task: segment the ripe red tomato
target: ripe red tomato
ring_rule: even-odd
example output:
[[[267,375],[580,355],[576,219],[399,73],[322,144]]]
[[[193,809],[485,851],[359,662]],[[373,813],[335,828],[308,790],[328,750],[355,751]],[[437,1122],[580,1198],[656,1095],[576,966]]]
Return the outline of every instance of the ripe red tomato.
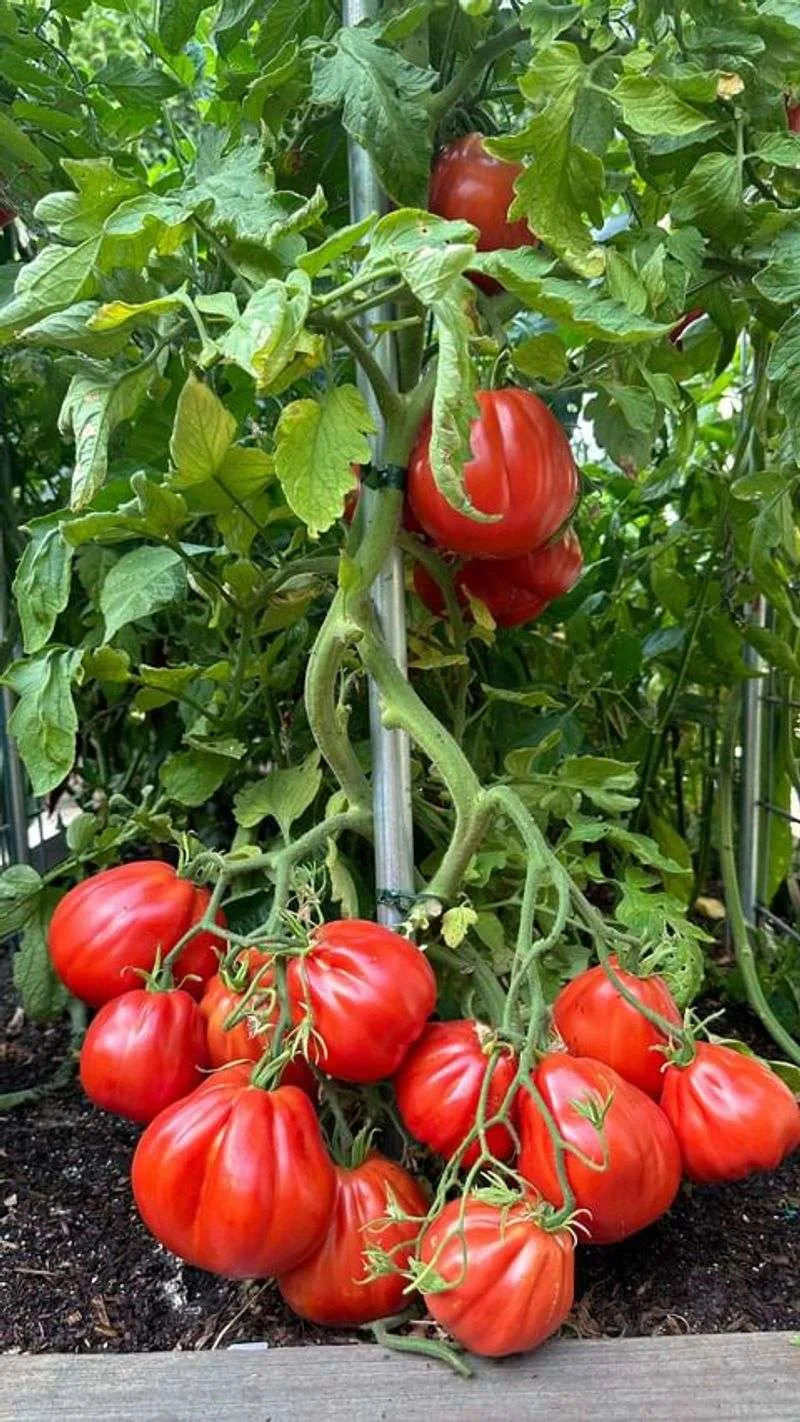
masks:
[[[449,220],[466,220],[479,230],[477,246],[481,252],[538,245],[538,240],[524,220],[508,221],[508,209],[515,197],[514,183],[523,171],[523,165],[494,158],[485,150],[483,136],[474,132],[444,148],[436,159],[431,176],[428,204],[430,212]],[[494,280],[476,273],[472,279],[486,291],[495,292],[500,289]]]
[[[296,1025],[310,1016],[313,1031],[308,1046],[309,1058],[331,1076],[354,1082],[371,1082],[393,1075],[411,1045],[421,1034],[436,1001],[436,981],[425,954],[400,935],[369,921],[351,919],[324,924],[314,932],[307,952],[289,961],[287,980],[293,1020]]]
[[[470,1195],[464,1207],[459,1199],[450,1201],[425,1230],[419,1254],[451,1288],[441,1291],[425,1292],[424,1275],[420,1285],[427,1308],[436,1321],[472,1352],[486,1356],[501,1356],[533,1349],[561,1326],[572,1305],[574,1285],[574,1241],[567,1230],[548,1231],[537,1223],[531,1203],[524,1201],[504,1208]]]
[[[518,558],[543,545],[556,534],[572,513],[578,494],[578,474],[566,434],[549,409],[535,395],[517,388],[477,392],[481,415],[471,426],[472,459],[464,466],[465,488],[474,507],[483,513],[500,516],[494,523],[480,523],[453,508],[437,489],[429,459],[431,416],[422,421],[410,459],[408,479],[408,500],[423,529],[438,547],[467,556],[498,559]]]
[[[269,1092],[250,1083],[250,1068],[230,1066],[160,1114],[145,1130],[133,1155],[132,1180],[135,1201],[146,1226],[167,1249],[197,1267],[235,1278],[267,1277],[290,1270],[319,1246],[329,1226],[336,1181],[312,1104],[304,1093],[288,1085]]]
[[[581,545],[573,529],[569,529],[560,539],[528,554],[508,560],[471,559],[464,563],[454,576],[454,590],[461,605],[468,609],[467,592],[484,602],[498,625],[506,627],[520,626],[535,619],[549,603],[568,592],[579,578],[583,563]],[[421,563],[415,563],[413,575],[415,590],[426,607],[437,616],[445,614],[445,601],[438,584]]]
[[[795,133],[800,132],[800,103],[792,102],[787,96],[786,106],[787,118],[789,130]]]
[[[580,974],[563,988],[553,1004],[553,1022],[571,1054],[581,1057],[591,1057],[610,1066],[628,1081],[657,1101],[662,1091],[666,1058],[660,1048],[667,1044],[667,1038],[619,994],[600,965]],[[638,977],[620,968],[616,957],[610,961],[625,986],[645,1005],[677,1025],[681,1024],[681,1015],[663,979],[657,976]]]
[[[157,861],[138,861],[98,873],[71,889],[57,906],[49,928],[48,947],[57,976],[74,995],[95,1008],[142,983],[136,970],[147,973],[153,968],[158,952],[163,958],[192,924],[202,917],[210,897],[208,890],[178,876],[170,865]],[[210,932],[197,933],[182,952],[173,970],[174,979],[196,998],[202,994],[205,981],[216,971],[221,940]],[[218,913],[216,921],[224,925],[224,914]]]
[[[429,1023],[418,1042],[411,1048],[394,1080],[394,1085],[401,1117],[409,1132],[445,1159],[454,1155],[475,1123],[480,1095],[495,1038],[490,1028],[471,1020]],[[493,1116],[503,1103],[516,1074],[516,1061],[510,1049],[505,1047],[495,1062],[488,1094],[486,1120]],[[496,1124],[486,1132],[489,1149],[498,1160],[510,1159],[515,1149],[512,1137],[504,1124]],[[473,1165],[480,1153],[480,1144],[476,1140],[467,1149],[461,1162],[465,1166]]]
[[[204,1019],[209,1058],[213,1067],[221,1067],[234,1062],[259,1061],[269,1047],[280,1010],[277,1000],[267,995],[275,982],[270,971],[260,973],[259,982],[264,994],[251,999],[253,1013],[226,1030],[225,1021],[243,1001],[251,975],[246,971],[239,982],[232,982],[225,972],[218,973],[209,980],[200,1003],[200,1011]],[[312,1071],[305,1060],[299,1056],[283,1068],[280,1084],[297,1086],[312,1096],[316,1096],[316,1084]]]
[[[611,1068],[589,1058],[553,1053],[540,1060],[533,1078],[563,1138],[599,1167],[607,1160],[605,1169],[593,1169],[573,1154],[566,1154],[566,1170],[579,1209],[590,1212],[581,1218],[590,1242],[606,1244],[626,1238],[653,1222],[671,1206],[679,1187],[681,1174],[679,1150],[672,1128],[659,1106]],[[518,1166],[520,1173],[551,1203],[561,1205],[563,1201],[555,1169],[555,1155],[543,1118],[532,1096],[523,1089],[519,1097],[521,1151]],[[594,1106],[603,1120],[602,1133],[575,1105]]]
[[[790,1089],[766,1064],[723,1045],[695,1042],[695,1058],[687,1066],[670,1065],[665,1072],[661,1106],[677,1136],[686,1175],[694,1181],[708,1183],[737,1180],[759,1170],[773,1170],[800,1145],[800,1110]]]
[[[400,1312],[405,1306],[404,1292],[407,1281],[401,1272],[390,1273],[368,1280],[369,1268],[368,1250],[375,1249],[388,1253],[400,1272],[405,1269],[429,1203],[415,1179],[397,1164],[374,1153],[354,1169],[336,1168],[336,1196],[328,1231],[319,1249],[291,1272],[278,1278],[280,1292],[294,1313],[318,1324],[343,1327],[356,1326]],[[402,1221],[387,1218],[394,1202],[412,1219]]]
[[[194,999],[184,990],[151,991],[142,988],[131,990],[103,1005],[89,1027],[80,1053],[80,1079],[86,1093],[97,1106],[142,1124],[151,1121],[158,1113],[193,1090],[202,1079],[202,1072],[209,1064],[203,1018]]]
[[[669,338],[672,344],[680,350],[683,346],[683,336],[687,329],[705,314],[704,309],[697,307],[684,314],[672,329],[669,334]]]

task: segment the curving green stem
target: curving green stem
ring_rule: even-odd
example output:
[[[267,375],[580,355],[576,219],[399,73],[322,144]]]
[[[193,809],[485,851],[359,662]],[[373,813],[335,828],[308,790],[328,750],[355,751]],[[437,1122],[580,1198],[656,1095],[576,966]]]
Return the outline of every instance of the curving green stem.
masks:
[[[744,982],[749,1003],[773,1039],[795,1064],[800,1065],[800,1045],[778,1020],[770,1007],[762,988],[739,889],[734,840],[733,788],[735,756],[741,706],[741,692],[738,688],[730,694],[724,715],[719,770],[720,858],[729,921],[736,960]]]
[[[371,804],[370,787],[355,755],[337,710],[335,690],[342,661],[350,639],[343,612],[344,600],[340,590],[335,596],[309,656],[305,684],[305,705],[311,731],[317,745],[351,804],[365,809]]]

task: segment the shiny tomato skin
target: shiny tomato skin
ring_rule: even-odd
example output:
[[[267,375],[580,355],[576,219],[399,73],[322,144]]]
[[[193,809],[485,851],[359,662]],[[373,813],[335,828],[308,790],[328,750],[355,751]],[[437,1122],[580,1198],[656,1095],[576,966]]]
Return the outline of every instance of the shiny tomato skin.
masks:
[[[289,961],[287,980],[293,1022],[298,1025],[310,1016],[313,1029],[308,1048],[309,1059],[330,1075],[351,1082],[372,1082],[393,1075],[412,1043],[420,1036],[436,1001],[436,981],[430,965],[422,952],[402,936],[372,922],[352,919],[325,923],[313,933],[308,952]]]
[[[445,219],[468,221],[478,229],[478,251],[490,251],[538,245],[538,240],[524,220],[508,221],[508,210],[515,197],[514,184],[523,171],[523,166],[493,157],[486,151],[482,134],[472,133],[444,147],[435,161],[430,181],[428,205],[431,212]],[[501,289],[494,280],[474,272],[471,278],[487,292],[494,293]]]
[[[667,1038],[620,995],[600,965],[580,974],[561,990],[552,1006],[553,1022],[570,1053],[579,1057],[591,1057],[610,1066],[628,1081],[655,1100],[659,1099],[664,1082],[665,1054],[659,1048],[667,1045]],[[626,987],[643,1003],[677,1025],[681,1024],[681,1015],[663,979],[657,976],[638,977],[621,969],[616,958],[612,957],[611,964]]]
[[[514,560],[505,565],[511,581],[549,602],[554,601],[567,594],[579,580],[583,567],[582,548],[577,534],[571,526],[558,538],[539,548],[525,558]]]
[[[404,1293],[407,1281],[401,1273],[390,1273],[366,1282],[369,1266],[365,1251],[372,1247],[388,1253],[400,1271],[405,1268],[429,1204],[419,1184],[401,1166],[374,1153],[353,1170],[335,1166],[337,1181],[335,1200],[328,1232],[318,1250],[291,1272],[277,1279],[281,1294],[294,1313],[319,1325],[352,1327],[399,1313],[408,1305]],[[411,1219],[385,1222],[393,1200]]]
[[[194,1090],[203,1078],[202,1073],[209,1065],[204,1022],[196,1001],[183,989],[151,992],[145,989],[132,989],[102,1006],[87,1030],[80,1055],[80,1079],[86,1093],[95,1105],[141,1124],[149,1122],[165,1108]]]
[[[703,1184],[739,1180],[754,1172],[773,1170],[800,1146],[800,1108],[788,1086],[764,1063],[720,1044],[695,1042],[695,1058],[688,1066],[670,1065],[665,1071],[661,1107],[673,1126],[681,1150],[684,1172],[692,1180]]]
[[[193,1094],[162,1112],[144,1131],[133,1157],[132,1182],[136,1204],[147,1227],[164,1247],[196,1267],[234,1278],[268,1277],[291,1269],[318,1247],[327,1230],[334,1201],[335,1177],[311,1102],[304,1093],[289,1085],[268,1092],[250,1083],[250,1067],[229,1066],[200,1086]]]
[[[475,1123],[481,1090],[489,1062],[486,1048],[492,1041],[491,1030],[472,1020],[429,1023],[417,1043],[411,1048],[393,1082],[401,1117],[410,1134],[446,1159],[454,1155]],[[485,1113],[488,1120],[501,1107],[515,1077],[517,1062],[509,1049],[504,1049],[495,1061]],[[486,1132],[489,1149],[497,1159],[508,1160],[514,1153],[514,1140],[504,1124],[496,1124]],[[480,1145],[476,1140],[467,1149],[460,1164],[467,1167],[474,1163],[480,1154]],[[511,1119],[515,1116],[512,1102]]]
[[[440,548],[469,557],[507,559],[520,557],[542,546],[558,533],[573,511],[578,493],[578,475],[567,436],[551,411],[535,395],[520,389],[510,388],[477,392],[480,416],[471,423],[471,459],[464,467],[465,488],[473,505],[479,512],[500,516],[492,523],[481,523],[454,509],[437,489],[429,458],[431,419],[428,415],[420,427],[410,459],[407,490],[410,507],[427,535]]]
[[[668,1210],[677,1194],[681,1176],[680,1152],[672,1128],[657,1104],[609,1067],[591,1059],[552,1053],[540,1060],[533,1078],[563,1137],[599,1166],[607,1158],[606,1169],[593,1169],[572,1153],[565,1156],[566,1171],[580,1210],[588,1211],[579,1217],[589,1242],[603,1244],[618,1242],[646,1227]],[[550,1203],[561,1205],[562,1197],[556,1174],[554,1153],[543,1118],[531,1094],[522,1089],[519,1098],[521,1148],[518,1171]],[[594,1125],[576,1110],[573,1102],[604,1102],[610,1098],[603,1129],[606,1146]]]
[[[562,1325],[572,1305],[574,1286],[574,1240],[566,1230],[547,1232],[531,1218],[531,1207],[525,1202],[505,1209],[472,1196],[467,1199],[461,1225],[461,1200],[451,1200],[425,1230],[419,1255],[453,1288],[425,1293],[422,1279],[423,1298],[431,1315],[463,1345],[478,1355],[498,1357],[534,1349]]]
[[[269,1046],[280,1011],[277,1000],[271,1004],[252,999],[255,1016],[246,1017],[227,1030],[224,1025],[226,1020],[242,1002],[245,993],[228,984],[223,973],[218,973],[208,981],[199,1006],[204,1020],[209,1058],[212,1066],[218,1068],[236,1062],[260,1060]],[[281,1075],[281,1084],[297,1086],[313,1097],[316,1095],[316,1083],[311,1069],[302,1057],[297,1057],[285,1067]],[[273,986],[272,973],[264,972],[259,977],[259,983],[267,990]]]
[[[209,892],[178,876],[172,866],[159,861],[137,861],[95,874],[70,890],[58,904],[50,924],[48,945],[55,972],[72,993],[95,1008],[142,983],[141,973],[152,970],[159,950],[162,960],[189,927],[201,917],[209,901]],[[187,944],[173,970],[174,981],[196,997],[201,996],[205,982],[216,970],[222,942],[213,933],[202,932]],[[224,925],[224,916],[219,913],[216,921]]]

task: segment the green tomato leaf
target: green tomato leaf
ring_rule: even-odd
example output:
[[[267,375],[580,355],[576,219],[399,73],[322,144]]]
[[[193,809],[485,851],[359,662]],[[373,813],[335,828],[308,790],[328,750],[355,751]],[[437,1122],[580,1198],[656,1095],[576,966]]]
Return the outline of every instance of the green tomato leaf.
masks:
[[[352,463],[366,463],[371,456],[367,436],[374,431],[373,422],[361,395],[352,385],[328,388],[319,401],[309,399],[294,401],[283,409],[276,428],[275,468],[288,503],[312,534],[325,531],[341,514],[345,495],[353,488]]]
[[[97,236],[107,219],[122,203],[142,194],[142,182],[117,174],[110,156],[90,159],[63,159],[62,166],[75,185],[75,191],[59,191],[49,194],[38,202],[35,211],[36,218],[64,242],[79,243]]]
[[[703,155],[673,199],[672,214],[677,220],[696,223],[700,230],[732,246],[744,230],[743,196],[740,169],[735,155],[716,152]]]
[[[70,591],[72,548],[65,542],[60,525],[38,521],[31,525],[31,540],[26,547],[17,568],[13,584],[13,591],[22,628],[24,650],[28,655],[39,651],[50,639],[58,616],[67,606]]]
[[[11,300],[0,308],[0,345],[16,336],[26,327],[59,309],[71,305],[95,294],[97,287],[96,264],[100,248],[100,238],[94,237],[75,247],[47,246],[29,263],[22,265]]]
[[[14,985],[26,1016],[33,1022],[46,1022],[60,1015],[67,1001],[68,993],[55,974],[47,947],[47,936],[50,919],[60,897],[59,891],[51,888],[43,888],[36,897],[34,909],[22,928],[21,946],[14,956],[12,967]]]
[[[55,312],[25,328],[20,335],[20,340],[27,345],[65,349],[98,358],[115,356],[128,344],[129,334],[123,330],[96,332],[87,324],[99,308],[98,303],[93,301],[79,302],[60,311]]]
[[[314,360],[305,368],[310,369],[322,359],[324,344],[320,337],[315,337],[303,331],[310,304],[311,284],[306,272],[292,272],[286,282],[270,280],[250,298],[244,310],[219,342],[219,348],[224,358],[234,362],[252,376],[259,390],[267,390],[294,360],[299,350]]]
[[[36,795],[46,795],[63,781],[72,768],[75,756],[77,717],[71,691],[72,683],[81,680],[83,652],[78,649],[52,648],[28,660],[13,663],[3,679],[16,693],[19,699],[9,721],[9,727],[16,741]]]
[[[158,35],[168,50],[176,54],[193,35],[200,13],[209,6],[212,0],[159,0],[156,23]]]
[[[232,767],[231,758],[204,750],[191,749],[171,755],[162,765],[159,772],[160,782],[170,798],[190,808],[198,807],[206,803],[222,784]]]
[[[179,395],[170,443],[170,452],[176,471],[172,481],[178,488],[185,488],[212,478],[219,470],[231,446],[236,433],[236,421],[209,387],[190,373]]]
[[[369,235],[377,220],[377,214],[372,213],[359,222],[342,228],[335,232],[321,244],[300,256],[297,265],[312,279],[331,267],[342,257],[360,245],[363,238]]]
[[[472,420],[478,416],[479,409],[476,398],[477,374],[470,355],[469,342],[474,333],[472,292],[467,282],[462,279],[448,294],[435,303],[432,309],[439,341],[439,356],[433,402],[430,447],[431,467],[437,487],[452,506],[482,522],[491,522],[491,517],[474,510],[464,487],[463,468],[470,457],[470,432]]]
[[[109,441],[116,427],[133,416],[141,403],[153,378],[154,368],[149,362],[121,371],[96,365],[74,374],[59,415],[59,429],[64,438],[73,437],[75,444],[75,464],[73,474],[70,507],[77,511],[87,506],[104,483],[107,474]]]
[[[262,780],[246,787],[235,796],[234,812],[237,823],[244,828],[253,828],[269,815],[276,820],[287,843],[292,824],[304,814],[314,801],[322,782],[318,751],[313,751],[300,766],[270,771]]]
[[[381,30],[376,25],[340,29],[333,39],[334,52],[316,54],[312,61],[312,103],[321,106],[342,106],[342,123],[349,134],[371,154],[384,189],[397,203],[422,206],[426,196],[432,155],[431,123],[425,100],[437,77],[433,70],[420,68],[379,43]]]
[[[186,570],[178,553],[167,547],[144,546],[122,556],[110,569],[104,580],[100,593],[100,609],[105,620],[105,638],[109,642],[121,628],[150,615],[158,609],[182,599],[186,591]]]
[[[646,75],[625,75],[609,96],[621,109],[624,123],[636,132],[645,136],[661,137],[694,134],[703,129],[713,132],[716,126],[709,117],[680,98],[667,81],[652,74]]]
[[[35,912],[38,898],[43,886],[41,877],[31,865],[17,864],[0,873],[0,941],[19,931]]]

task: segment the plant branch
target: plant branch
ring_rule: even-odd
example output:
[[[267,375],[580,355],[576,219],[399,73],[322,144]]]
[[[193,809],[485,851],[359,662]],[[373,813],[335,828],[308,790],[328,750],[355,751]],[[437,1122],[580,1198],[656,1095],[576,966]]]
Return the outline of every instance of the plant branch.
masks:
[[[433,122],[438,125],[445,115],[485,72],[493,64],[505,53],[529,37],[523,26],[514,24],[500,31],[476,49],[446,86],[429,97],[427,106]]]

